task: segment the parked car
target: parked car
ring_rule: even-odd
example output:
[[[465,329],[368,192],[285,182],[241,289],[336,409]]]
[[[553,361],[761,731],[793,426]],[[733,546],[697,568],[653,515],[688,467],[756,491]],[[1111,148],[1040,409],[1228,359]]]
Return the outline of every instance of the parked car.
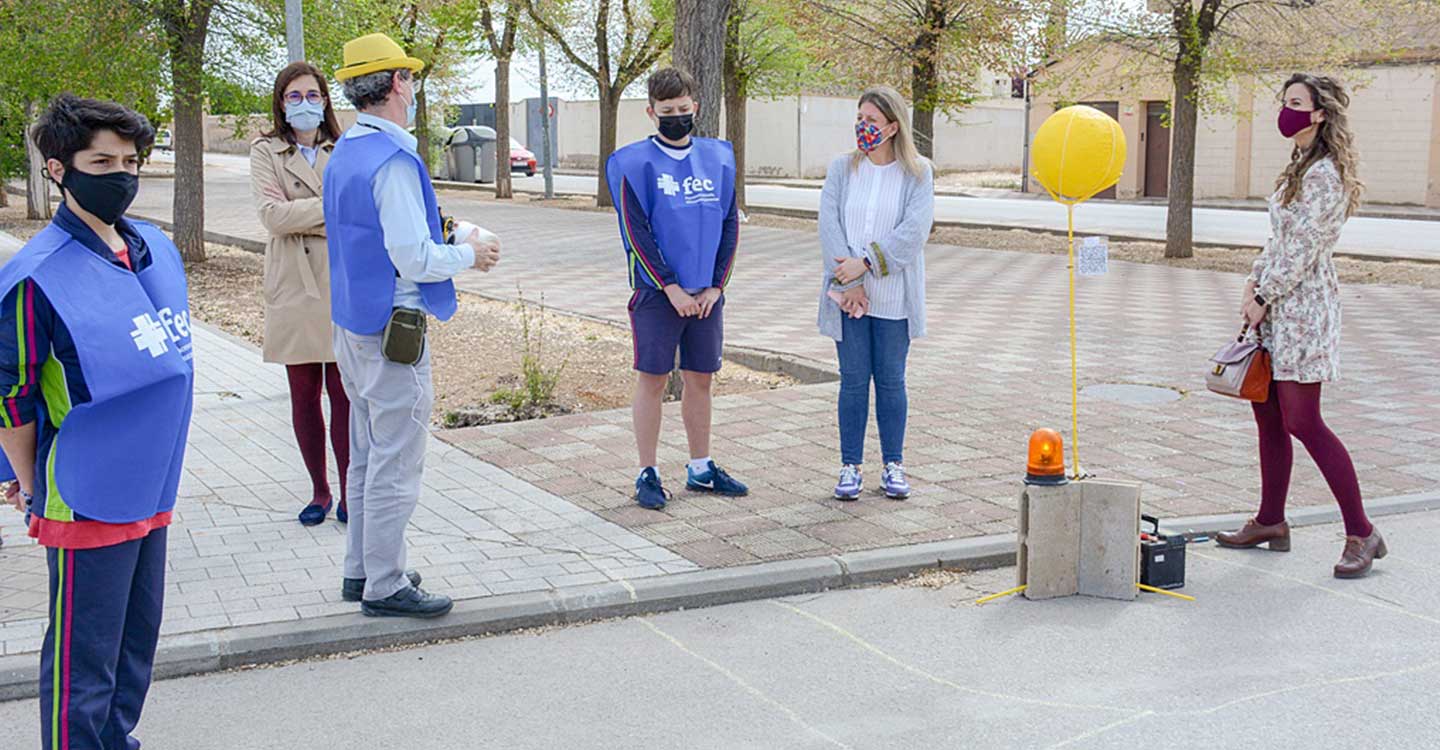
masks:
[[[527,176],[534,176],[537,169],[537,160],[533,152],[527,149],[512,137],[510,141],[511,149],[510,154],[511,172],[523,172]]]
[[[173,150],[173,137],[171,131],[165,128],[161,128],[156,131],[153,147],[158,150],[167,151]]]

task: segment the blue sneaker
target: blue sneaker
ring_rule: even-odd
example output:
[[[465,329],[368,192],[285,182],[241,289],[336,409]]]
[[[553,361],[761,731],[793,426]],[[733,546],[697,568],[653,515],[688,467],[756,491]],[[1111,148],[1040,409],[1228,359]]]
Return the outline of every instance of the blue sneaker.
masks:
[[[712,460],[708,464],[708,470],[702,474],[697,474],[687,466],[687,490],[699,492],[707,492],[727,496],[743,496],[748,495],[748,487],[730,476]]]
[[[855,465],[845,464],[840,471],[839,480],[834,490],[834,499],[844,501],[853,501],[858,500],[863,490],[863,477],[861,468]]]
[[[654,510],[661,510],[667,505],[667,493],[662,486],[659,476],[653,468],[646,468],[636,480],[636,488],[635,501],[643,508]]]
[[[897,462],[892,462],[885,465],[882,476],[881,486],[887,498],[900,500],[907,499],[911,493],[911,488],[908,482],[903,465]]]

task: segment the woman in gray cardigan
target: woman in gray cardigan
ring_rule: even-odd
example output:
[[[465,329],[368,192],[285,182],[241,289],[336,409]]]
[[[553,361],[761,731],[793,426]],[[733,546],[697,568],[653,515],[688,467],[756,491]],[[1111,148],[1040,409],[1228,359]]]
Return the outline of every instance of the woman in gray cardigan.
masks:
[[[914,145],[906,103],[895,89],[878,86],[861,95],[856,122],[857,151],[832,160],[821,196],[819,226],[824,274],[819,301],[818,330],[836,341],[841,378],[838,412],[842,465],[834,496],[840,500],[857,500],[863,490],[862,463],[872,378],[876,395],[876,416],[883,456],[882,491],[893,500],[909,498],[910,488],[903,464],[903,446],[908,407],[905,373],[910,340],[925,335],[925,280],[923,251],[933,220],[933,170]]]

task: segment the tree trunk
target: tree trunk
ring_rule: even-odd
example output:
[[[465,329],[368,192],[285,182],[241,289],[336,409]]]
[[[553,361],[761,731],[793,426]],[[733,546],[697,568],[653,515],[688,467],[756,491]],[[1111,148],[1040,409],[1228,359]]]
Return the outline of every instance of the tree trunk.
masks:
[[[497,158],[496,197],[500,199],[509,199],[513,197],[512,174],[510,159],[510,62],[509,58],[496,60],[496,93],[495,98],[497,145]]]
[[[175,176],[173,206],[173,239],[183,258],[191,262],[204,261],[206,254],[204,240],[204,143],[203,60],[208,12],[204,12],[199,22],[191,19],[180,19],[176,25],[183,27],[169,34],[171,71],[173,86]]]
[[[738,206],[743,212],[748,207],[745,199],[746,181],[746,154],[747,99],[743,92],[728,84],[725,99],[726,123],[726,139],[733,144],[735,161],[735,194]]]
[[[604,85],[601,89],[599,97],[600,115],[600,130],[598,164],[597,207],[612,207],[614,203],[609,187],[606,173],[607,161],[616,148],[618,110],[623,92]]]
[[[430,134],[430,118],[428,109],[427,94],[422,84],[417,91],[416,96],[417,111],[414,126],[414,135],[417,140],[417,149],[427,174],[433,175],[433,152]],[[423,84],[423,78],[418,82]]]
[[[727,22],[731,0],[675,0],[674,46],[672,53],[675,66],[693,75],[699,88],[694,97],[699,105],[696,121],[696,135],[711,138],[719,137]]]
[[[732,10],[727,20],[724,62],[725,137],[733,146],[736,167],[735,182],[735,194],[738,208],[742,211],[747,209],[745,194],[746,186],[746,151],[747,105],[742,76],[738,63],[743,0],[732,0]]]
[[[1173,78],[1175,97],[1172,107],[1171,149],[1165,258],[1188,258],[1193,256],[1193,204],[1196,137],[1198,118],[1196,94],[1198,74],[1198,58],[1183,49],[1175,66]]]
[[[917,148],[923,157],[932,158],[934,154],[933,141],[935,109],[938,86],[937,62],[939,54],[940,39],[937,33],[928,31],[922,32],[917,41],[917,53],[912,62],[912,94],[913,100],[912,126]]]
[[[25,144],[28,165],[27,180],[27,219],[36,220],[47,220],[52,216],[49,192],[50,179],[46,176],[45,161],[29,135],[29,131],[38,116],[36,103],[28,101],[25,105]]]

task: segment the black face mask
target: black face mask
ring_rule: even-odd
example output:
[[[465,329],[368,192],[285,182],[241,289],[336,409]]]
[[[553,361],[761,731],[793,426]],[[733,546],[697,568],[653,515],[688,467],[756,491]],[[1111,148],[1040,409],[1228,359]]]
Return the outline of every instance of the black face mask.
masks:
[[[130,206],[138,192],[138,177],[125,171],[96,175],[69,168],[60,184],[81,207],[108,225],[114,225]]]
[[[694,114],[683,114],[682,115],[658,116],[659,126],[659,133],[669,141],[679,141],[690,135],[694,128]]]

